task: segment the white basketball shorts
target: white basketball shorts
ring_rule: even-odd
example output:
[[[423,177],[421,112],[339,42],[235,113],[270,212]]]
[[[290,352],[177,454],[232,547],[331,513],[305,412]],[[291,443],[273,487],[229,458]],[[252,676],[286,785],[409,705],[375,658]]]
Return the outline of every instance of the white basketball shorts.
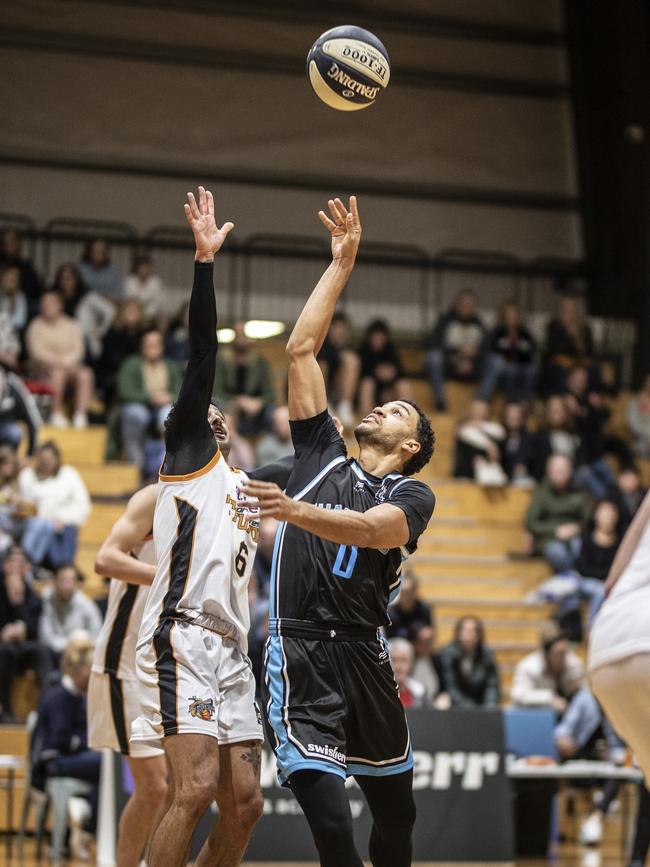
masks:
[[[249,659],[234,641],[196,624],[167,620],[156,631],[152,640],[138,648],[136,655],[136,672],[140,681],[142,713],[132,724],[131,742],[159,743],[162,737],[178,734],[202,734],[212,736],[221,744],[264,740],[261,715],[255,700],[255,681]]]
[[[88,696],[88,738],[90,748],[94,750],[109,748],[133,758],[149,758],[164,755],[160,745],[154,746],[141,743],[130,743],[129,739],[132,722],[143,713],[140,701],[141,687],[136,680],[123,680],[106,673],[99,673],[92,671],[90,678]]]

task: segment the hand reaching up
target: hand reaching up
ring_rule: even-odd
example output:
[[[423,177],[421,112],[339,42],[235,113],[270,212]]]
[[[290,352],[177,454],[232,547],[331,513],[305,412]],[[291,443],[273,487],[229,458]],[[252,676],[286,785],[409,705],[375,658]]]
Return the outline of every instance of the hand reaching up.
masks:
[[[196,247],[195,260],[203,262],[213,261],[214,256],[220,249],[227,236],[234,227],[233,222],[225,222],[222,227],[218,228],[215,220],[213,195],[203,187],[198,186],[199,198],[198,204],[192,192],[187,193],[188,202],[184,206],[185,215],[194,235]]]

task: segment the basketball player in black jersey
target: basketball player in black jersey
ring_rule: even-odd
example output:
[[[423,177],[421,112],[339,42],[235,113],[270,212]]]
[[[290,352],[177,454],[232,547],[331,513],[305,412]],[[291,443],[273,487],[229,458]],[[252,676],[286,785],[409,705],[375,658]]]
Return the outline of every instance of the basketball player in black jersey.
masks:
[[[408,729],[384,643],[378,637],[378,628],[388,623],[387,605],[399,589],[402,562],[414,549],[432,514],[435,501],[430,488],[411,477],[431,459],[435,440],[429,421],[416,404],[401,400],[377,407],[354,431],[360,448],[359,459],[350,459],[328,412],[324,379],[316,359],[340,294],[352,271],[362,231],[355,198],[351,197],[349,212],[339,199],[329,202],[330,218],[321,211],[319,217],[331,234],[333,260],[304,307],[287,346],[290,414],[296,462],[284,494],[273,484],[251,480],[246,485],[246,495],[259,502],[262,514],[279,518],[271,576],[269,637],[266,654],[266,711],[281,782],[290,785],[310,825],[323,867],[363,867],[353,841],[351,813],[344,786],[346,776],[355,776],[368,802],[374,821],[370,842],[370,856],[374,867],[407,867],[411,862],[411,834],[416,812],[412,792],[412,755]]]

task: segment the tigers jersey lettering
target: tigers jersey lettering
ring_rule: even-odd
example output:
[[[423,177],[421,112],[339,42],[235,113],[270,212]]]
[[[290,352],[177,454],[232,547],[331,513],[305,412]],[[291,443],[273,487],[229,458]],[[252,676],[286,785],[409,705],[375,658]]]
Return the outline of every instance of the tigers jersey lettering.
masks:
[[[259,535],[259,522],[256,514],[238,504],[237,487],[247,477],[244,473],[232,471],[220,455],[201,471],[183,476],[160,476],[154,519],[154,537],[157,559],[157,569],[146,606],[137,646],[151,640],[159,624],[166,618],[180,614],[191,619],[193,615],[205,613],[227,620],[237,628],[241,647],[245,653],[250,619],[248,605],[248,586]]]

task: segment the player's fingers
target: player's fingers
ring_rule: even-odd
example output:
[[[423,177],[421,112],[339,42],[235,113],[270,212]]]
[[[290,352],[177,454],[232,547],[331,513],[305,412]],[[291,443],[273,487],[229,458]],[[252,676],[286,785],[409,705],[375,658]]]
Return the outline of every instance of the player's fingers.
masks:
[[[318,216],[321,221],[326,228],[331,232],[336,229],[336,225],[322,210],[318,212]]]
[[[348,212],[343,203],[341,199],[337,197],[334,201],[335,207],[339,216],[341,223],[345,223],[347,216]]]
[[[328,200],[328,207],[332,216],[333,221],[337,225],[341,225],[341,219],[336,208],[335,204],[333,200]]]
[[[199,205],[200,213],[203,215],[207,213],[207,200],[205,188],[203,186],[199,186],[198,190],[199,192]]]
[[[206,194],[207,210],[209,214],[214,216],[215,211],[214,210],[214,200],[212,192],[206,189]]]
[[[355,226],[360,226],[360,218],[358,209],[357,198],[356,196],[352,195],[349,200],[350,206],[350,212],[352,213]]]
[[[188,192],[187,195],[190,208],[193,219],[198,219],[201,215],[194,196],[193,192]]]
[[[229,221],[224,223],[220,230],[221,233],[224,238],[234,229],[234,224]]]
[[[187,221],[191,224],[193,218],[192,217],[192,213],[189,204],[185,203],[184,206],[184,211]]]

